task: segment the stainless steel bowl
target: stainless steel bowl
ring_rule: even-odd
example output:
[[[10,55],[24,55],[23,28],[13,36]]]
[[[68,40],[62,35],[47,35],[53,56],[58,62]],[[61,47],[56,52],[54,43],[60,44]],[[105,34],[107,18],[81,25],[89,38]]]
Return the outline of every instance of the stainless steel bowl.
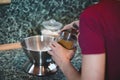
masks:
[[[49,43],[54,40],[54,37],[48,36],[43,36],[37,35],[39,36],[33,36],[25,38],[24,39],[21,43],[24,51],[25,51],[25,53],[29,59],[29,61],[25,63],[23,67],[24,67],[24,69],[27,73],[39,76],[49,75],[55,73],[57,71],[57,67],[53,60],[52,61],[51,54],[50,56],[47,52],[51,49],[49,47]]]

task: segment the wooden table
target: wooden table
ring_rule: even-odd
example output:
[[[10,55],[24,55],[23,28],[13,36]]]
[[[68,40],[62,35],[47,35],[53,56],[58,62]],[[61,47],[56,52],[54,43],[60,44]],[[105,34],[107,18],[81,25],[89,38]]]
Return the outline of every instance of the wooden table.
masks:
[[[0,4],[7,4],[11,3],[11,0],[0,0]]]

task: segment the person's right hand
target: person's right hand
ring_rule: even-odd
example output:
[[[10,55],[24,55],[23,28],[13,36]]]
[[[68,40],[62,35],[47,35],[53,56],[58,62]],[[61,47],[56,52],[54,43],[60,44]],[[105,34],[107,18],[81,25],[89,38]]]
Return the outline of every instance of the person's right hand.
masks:
[[[60,68],[63,64],[64,66],[64,62],[68,61],[66,62],[70,62],[73,57],[75,53],[75,49],[71,50],[69,50],[60,45],[58,42],[53,41],[53,42],[50,43],[49,46],[51,49],[52,50],[48,51],[48,55],[49,53],[52,57],[52,58]]]

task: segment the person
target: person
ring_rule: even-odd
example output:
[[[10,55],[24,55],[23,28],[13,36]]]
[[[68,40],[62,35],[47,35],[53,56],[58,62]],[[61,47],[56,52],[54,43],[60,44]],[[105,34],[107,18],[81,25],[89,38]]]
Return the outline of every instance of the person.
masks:
[[[50,46],[51,48],[51,50],[49,52],[50,56],[51,54],[53,59],[54,60],[64,74],[66,76],[67,80],[120,80],[120,62],[119,64],[120,58],[120,9],[120,0],[100,0],[98,4],[92,5],[87,8],[80,14],[79,25],[79,32],[78,41],[81,49],[82,55],[82,63],[81,68],[78,72],[75,68],[71,63],[70,61],[71,56],[75,55],[74,54],[71,50],[68,50],[64,48],[59,44],[56,42],[51,42]],[[70,29],[68,28],[63,28],[66,29]],[[68,25],[70,26],[72,23]]]

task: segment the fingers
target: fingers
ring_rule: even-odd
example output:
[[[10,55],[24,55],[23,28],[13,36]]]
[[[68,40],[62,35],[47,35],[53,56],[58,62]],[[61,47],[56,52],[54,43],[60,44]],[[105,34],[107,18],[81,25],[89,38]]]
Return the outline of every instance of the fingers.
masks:
[[[70,29],[73,28],[73,24],[76,24],[76,26],[79,26],[79,20],[75,21],[74,21],[69,24],[65,25],[61,30],[60,32],[64,30]]]
[[[60,58],[60,55],[64,56],[62,55],[66,56],[64,55],[68,56],[66,58],[70,59],[68,60],[72,59],[72,58],[75,53],[75,49],[71,50],[66,49],[59,44],[60,43],[55,42],[51,42],[49,46],[50,46],[51,50],[47,52],[54,57],[57,56],[58,57],[59,56]]]
[[[54,52],[53,53],[55,46],[53,42],[52,41],[49,45],[49,47],[52,49],[48,51],[48,55],[49,54],[53,56]]]
[[[51,50],[49,50],[48,53],[49,54],[53,56],[53,51]]]
[[[72,25],[70,24],[66,25],[59,31],[61,32],[65,30],[71,29],[72,27]]]
[[[54,41],[50,43],[49,46],[49,47],[52,49],[47,52],[51,55],[55,54],[54,50],[55,52],[57,50],[57,46],[58,46],[60,45],[56,42]]]
[[[54,41],[50,43],[50,46],[52,49],[57,48],[61,46],[58,42]]]

